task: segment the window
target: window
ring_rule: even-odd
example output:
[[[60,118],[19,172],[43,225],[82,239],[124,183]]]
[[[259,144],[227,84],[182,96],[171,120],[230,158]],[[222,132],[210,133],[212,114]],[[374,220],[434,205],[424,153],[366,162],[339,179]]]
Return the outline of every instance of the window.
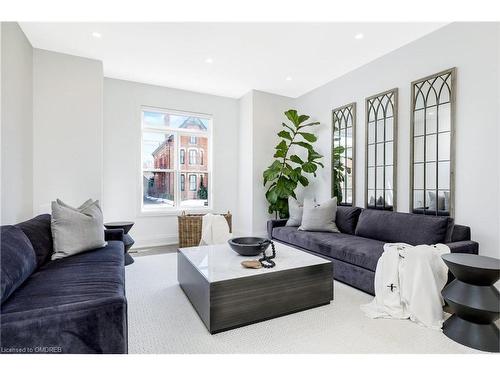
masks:
[[[185,174],[181,174],[180,177],[180,185],[181,191],[185,191]]]
[[[454,164],[453,151],[455,147],[454,142],[455,83],[456,70],[453,68],[413,82],[411,86],[412,91],[411,114],[411,173],[410,212],[427,215],[444,216],[454,216],[454,210]]]
[[[189,163],[190,165],[194,165],[197,164],[197,150],[193,149],[189,150]]]
[[[366,207],[373,209],[388,210],[395,210],[396,206],[396,174],[397,170],[396,166],[397,144],[397,109],[398,89],[396,88],[370,97],[366,99],[366,173],[365,177],[367,182],[365,190]]]
[[[211,170],[206,157],[210,144],[212,120],[210,116],[142,107],[142,134],[141,177],[142,197],[141,208],[143,212],[153,211],[154,212],[178,208],[190,208],[209,207],[210,194]],[[189,185],[189,189],[185,188],[187,175]],[[191,144],[196,144],[195,148],[188,149]],[[198,161],[198,151],[201,155]],[[188,156],[188,163],[186,163],[186,156]]]
[[[192,191],[196,191],[197,185],[197,176],[193,174],[189,175],[189,190]]]
[[[355,187],[354,171],[355,161],[355,142],[356,110],[356,103],[352,103],[347,105],[333,110],[333,150],[332,165],[336,167],[332,172],[332,196],[337,197],[339,205],[345,205],[352,206],[354,201]]]

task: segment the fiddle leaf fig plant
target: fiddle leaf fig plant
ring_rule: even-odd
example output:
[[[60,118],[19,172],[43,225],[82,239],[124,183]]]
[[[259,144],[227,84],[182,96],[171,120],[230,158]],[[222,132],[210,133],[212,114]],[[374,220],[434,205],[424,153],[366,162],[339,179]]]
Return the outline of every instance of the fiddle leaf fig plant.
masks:
[[[304,174],[313,174],[316,178],[316,172],[319,166],[325,168],[320,160],[323,156],[314,150],[312,144],[317,141],[316,135],[308,131],[310,127],[316,126],[320,124],[319,122],[310,122],[306,123],[310,117],[306,115],[299,115],[296,110],[290,109],[284,113],[291,124],[282,123],[283,129],[277,134],[281,139],[275,148],[274,161],[263,173],[264,186],[268,187],[265,195],[269,204],[268,211],[271,215],[274,213],[276,217],[285,218],[289,217],[288,204],[288,196],[296,198],[295,191],[299,183],[304,187],[309,184],[309,180]],[[307,155],[304,159],[295,154],[291,154],[292,145],[305,149]]]

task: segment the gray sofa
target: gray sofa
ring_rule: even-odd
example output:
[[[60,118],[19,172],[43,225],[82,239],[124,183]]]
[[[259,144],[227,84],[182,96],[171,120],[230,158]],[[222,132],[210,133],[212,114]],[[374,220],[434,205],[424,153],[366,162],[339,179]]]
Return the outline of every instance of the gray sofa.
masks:
[[[337,210],[336,223],[341,233],[299,231],[297,227],[291,227],[285,226],[287,220],[269,220],[267,224],[268,235],[270,239],[287,244],[307,252],[313,253],[328,259],[333,263],[335,279],[371,294],[374,295],[374,278],[377,262],[383,252],[384,243],[404,242],[412,245],[446,243],[453,252],[478,254],[478,243],[471,240],[470,227],[454,224],[454,220],[450,217],[421,215],[352,207],[339,206]]]

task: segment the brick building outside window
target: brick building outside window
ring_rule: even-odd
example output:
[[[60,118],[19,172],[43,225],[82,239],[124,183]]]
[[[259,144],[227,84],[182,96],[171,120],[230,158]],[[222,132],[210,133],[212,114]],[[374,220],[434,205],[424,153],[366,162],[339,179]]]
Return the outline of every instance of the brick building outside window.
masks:
[[[208,160],[209,150],[209,136],[208,127],[210,123],[209,119],[192,116],[185,116],[163,112],[143,111],[143,203],[143,209],[162,207],[174,207],[178,206],[182,208],[209,206],[209,171],[210,160]]]

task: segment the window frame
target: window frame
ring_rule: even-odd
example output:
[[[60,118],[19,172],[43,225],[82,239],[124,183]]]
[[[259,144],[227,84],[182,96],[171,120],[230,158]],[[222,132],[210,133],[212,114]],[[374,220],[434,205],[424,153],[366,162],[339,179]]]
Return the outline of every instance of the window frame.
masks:
[[[438,206],[438,195],[440,190],[449,192],[449,200],[448,215],[443,216],[455,217],[455,133],[456,91],[457,68],[453,67],[439,72],[411,82],[410,134],[410,190],[409,195],[410,213],[420,214],[434,216],[440,216]],[[425,114],[428,109],[433,107],[437,108],[449,103],[450,111],[450,130],[439,132],[439,118],[435,134],[437,138],[440,133],[450,133],[450,138],[449,145],[450,151],[449,158],[448,189],[439,189],[439,182],[438,167],[440,162],[439,157],[439,141],[436,142],[436,161],[428,161],[425,153],[427,132],[426,134],[427,119],[424,115],[423,127],[424,131],[423,136],[419,135],[415,135],[415,113],[423,109]],[[444,103],[439,102],[440,95],[436,96],[436,105],[427,105],[425,98],[423,108],[417,108],[418,95],[416,90],[422,93],[421,88],[417,88],[417,85],[432,81],[428,92],[433,88],[436,81],[444,76],[449,77],[449,97],[448,102]],[[435,184],[436,188],[427,188],[425,166],[424,169],[424,174],[423,189],[419,189],[415,189],[415,164],[421,164],[425,165],[433,163],[436,167],[436,180]],[[424,153],[423,162],[416,162],[414,140],[421,137],[424,139]],[[424,206],[422,212],[414,212],[419,207],[415,207],[415,196],[414,194],[416,190],[423,191],[424,201]],[[426,206],[427,197],[426,196],[428,191],[436,193],[436,206],[435,213]]]
[[[198,157],[198,150],[195,148],[189,148],[188,151],[188,165],[197,165]],[[192,162],[192,155],[194,155],[194,162]]]
[[[185,148],[180,148],[179,153],[179,164],[181,165],[185,165],[185,156],[186,152]]]
[[[351,188],[347,188],[347,169],[344,173],[344,179],[341,190],[343,191],[342,201],[336,203],[340,206],[356,206],[356,129],[357,125],[356,121],[357,111],[357,106],[355,101],[332,110],[331,154],[331,197],[334,197],[335,183],[336,185],[335,176],[333,172],[334,158],[334,150],[336,146],[344,146],[345,148],[344,153],[342,157],[347,160],[348,158],[347,136],[346,135],[342,138],[340,135],[341,130],[347,131],[347,128],[352,128],[351,143],[352,141],[351,172]],[[346,202],[347,190],[351,190],[351,203]],[[336,129],[336,124],[341,122],[342,118],[345,122],[344,127]],[[349,116],[351,120],[351,126],[347,126]],[[344,144],[341,144],[343,140]],[[337,133],[339,133],[338,138]]]
[[[198,180],[197,182],[198,177],[196,173],[189,173],[188,178],[189,187],[189,191],[196,191],[197,185]],[[194,183],[194,190],[192,187],[192,183]],[[191,177],[194,177],[193,181],[192,181]]]
[[[180,142],[181,136],[193,137],[192,136],[207,138],[208,155],[212,156],[213,115],[204,113],[199,113],[161,108],[142,105],[139,109],[140,155],[139,157],[140,165],[138,169],[139,195],[138,216],[152,216],[177,215],[181,212],[185,211],[194,212],[203,212],[212,211],[214,205],[212,192],[213,182],[213,168],[212,163],[205,164],[206,170],[202,171],[197,169],[187,171],[188,165],[180,163],[180,150],[184,149],[186,154],[185,148],[180,146]],[[173,168],[167,169],[143,168],[143,141],[144,133],[174,134],[174,139]],[[148,171],[155,172],[174,172],[174,206],[170,207],[162,205],[158,207],[145,207],[143,199],[144,195],[143,174]],[[208,180],[208,206],[190,207],[181,206],[182,201],[181,196],[181,173],[207,174]],[[188,116],[201,118],[208,120],[208,130],[205,132],[189,129],[148,127],[144,125],[144,112],[153,112],[181,116]],[[183,157],[185,162],[186,157],[189,153]]]
[[[183,192],[185,191],[185,180],[186,174],[182,172],[179,174],[180,178],[180,191]]]
[[[381,210],[397,211],[397,162],[398,126],[398,111],[399,89],[393,88],[366,98],[365,101],[365,208]],[[383,144],[384,148],[383,157],[384,161],[382,165],[376,163],[372,166],[369,165],[369,146],[373,145],[375,149],[375,159],[377,159],[377,152],[376,148],[378,144]],[[383,188],[378,190],[377,186],[377,167],[383,166]],[[386,165],[386,157],[387,143],[392,142],[392,165]],[[383,141],[378,141],[377,136],[377,122],[382,120],[384,124]],[[387,168],[391,168],[392,172],[392,189],[386,189],[386,172]],[[386,121],[392,119],[392,140],[386,140],[387,122]],[[369,178],[369,169],[373,167],[375,179],[373,189],[370,189]],[[377,193],[379,190],[383,190],[384,205],[377,205]],[[369,190],[375,191],[375,205],[369,205]],[[388,206],[386,200],[386,191],[392,191],[392,196],[393,204]],[[374,144],[369,142],[370,126],[374,127],[375,135]],[[392,109],[392,116],[387,116],[385,112],[389,104]],[[386,108],[376,107],[378,105],[383,106],[383,98],[387,98],[388,102]],[[375,120],[370,122],[370,113],[372,109],[375,116]]]

